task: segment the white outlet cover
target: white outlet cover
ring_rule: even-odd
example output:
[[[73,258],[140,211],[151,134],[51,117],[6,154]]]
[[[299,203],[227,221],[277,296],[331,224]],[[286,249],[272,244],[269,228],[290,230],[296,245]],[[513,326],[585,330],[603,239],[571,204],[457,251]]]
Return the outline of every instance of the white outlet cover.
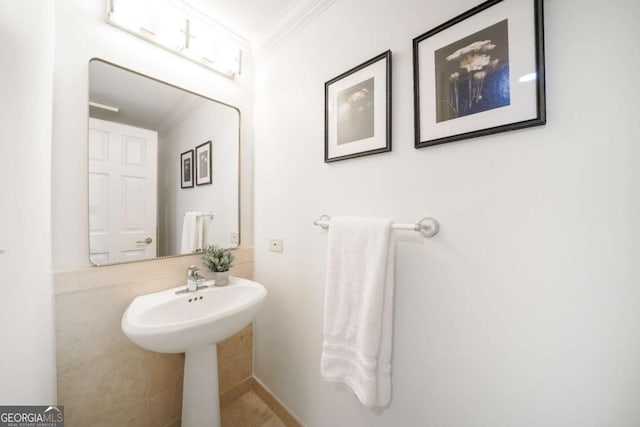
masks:
[[[283,243],[282,239],[270,239],[269,242],[269,250],[273,252],[282,252],[283,250]]]
[[[231,232],[230,235],[230,243],[235,244],[239,244],[239,233],[235,232]]]

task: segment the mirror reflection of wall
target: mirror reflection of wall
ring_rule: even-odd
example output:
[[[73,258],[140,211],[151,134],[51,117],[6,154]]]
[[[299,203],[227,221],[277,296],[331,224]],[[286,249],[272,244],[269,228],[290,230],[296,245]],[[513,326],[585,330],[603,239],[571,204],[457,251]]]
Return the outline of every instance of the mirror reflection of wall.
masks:
[[[89,154],[89,233],[91,262],[96,265],[134,261],[190,253],[211,244],[235,248],[239,243],[239,139],[240,118],[238,110],[233,107],[202,97],[131,71],[94,59],[90,63]],[[184,153],[193,152],[190,161],[185,161]]]

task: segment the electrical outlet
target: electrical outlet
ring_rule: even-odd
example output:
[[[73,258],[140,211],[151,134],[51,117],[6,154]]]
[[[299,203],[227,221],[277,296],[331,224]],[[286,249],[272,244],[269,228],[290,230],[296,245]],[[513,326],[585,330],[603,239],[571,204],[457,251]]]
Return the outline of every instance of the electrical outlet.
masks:
[[[233,244],[239,244],[239,233],[237,232],[231,232],[230,235],[230,243]]]
[[[281,239],[270,239],[269,242],[269,250],[273,252],[283,252],[283,240]]]

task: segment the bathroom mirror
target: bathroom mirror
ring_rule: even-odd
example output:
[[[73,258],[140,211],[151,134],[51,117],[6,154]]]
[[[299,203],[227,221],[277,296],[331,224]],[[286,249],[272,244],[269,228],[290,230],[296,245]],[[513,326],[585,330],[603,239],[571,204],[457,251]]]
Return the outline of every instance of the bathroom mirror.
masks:
[[[194,253],[211,244],[227,247],[238,247],[240,239],[239,196],[240,112],[236,108],[98,59],[89,62],[89,132],[88,136],[89,228],[89,257],[92,264],[99,265],[146,260],[154,258]]]

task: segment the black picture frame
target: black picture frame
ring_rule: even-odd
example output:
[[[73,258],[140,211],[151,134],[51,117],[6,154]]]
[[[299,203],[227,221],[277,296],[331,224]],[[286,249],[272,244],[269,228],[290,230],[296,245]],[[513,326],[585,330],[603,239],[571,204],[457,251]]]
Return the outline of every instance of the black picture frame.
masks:
[[[197,146],[195,152],[195,160],[196,165],[195,170],[196,171],[195,182],[197,186],[212,184],[212,152],[211,154],[212,144],[211,140]]]
[[[327,163],[385,152],[392,150],[391,127],[391,93],[391,74],[392,52],[388,50],[324,83],[325,84],[325,140],[324,161]]]
[[[413,39],[415,149],[419,148],[529,127],[546,124],[544,45],[543,0],[489,0]]]
[[[194,188],[194,150],[188,150],[180,154],[180,164],[181,188]]]

